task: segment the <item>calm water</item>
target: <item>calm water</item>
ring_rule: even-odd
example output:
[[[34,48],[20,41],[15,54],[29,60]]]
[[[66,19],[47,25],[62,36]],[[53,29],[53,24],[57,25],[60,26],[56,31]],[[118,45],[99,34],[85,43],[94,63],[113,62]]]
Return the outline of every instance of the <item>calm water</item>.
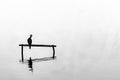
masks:
[[[52,1],[47,0],[43,1],[35,0],[22,0],[18,1],[14,0],[9,1],[5,0],[0,2],[0,80],[28,80],[26,79],[33,80],[73,80],[119,80],[120,68],[120,32],[119,23],[120,19],[119,14],[119,3],[111,0],[103,0],[99,1],[93,0],[80,0],[82,1],[76,0],[50,0]],[[29,36],[29,34],[33,34],[33,43],[44,44],[57,44],[56,53],[57,58],[54,60],[33,63],[34,72],[30,72],[27,64],[23,64],[18,61],[21,59],[19,43],[27,43],[26,40]],[[41,49],[34,49],[30,50],[26,49],[24,50],[26,55],[29,56],[29,52],[31,56],[51,56],[51,49],[45,49],[39,48]]]

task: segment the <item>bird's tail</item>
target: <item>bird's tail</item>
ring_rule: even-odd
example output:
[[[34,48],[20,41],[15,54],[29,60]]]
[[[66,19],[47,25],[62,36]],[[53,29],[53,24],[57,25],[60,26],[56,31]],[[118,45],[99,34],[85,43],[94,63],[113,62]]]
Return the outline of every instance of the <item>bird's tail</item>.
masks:
[[[31,49],[31,45],[29,45],[29,49]]]

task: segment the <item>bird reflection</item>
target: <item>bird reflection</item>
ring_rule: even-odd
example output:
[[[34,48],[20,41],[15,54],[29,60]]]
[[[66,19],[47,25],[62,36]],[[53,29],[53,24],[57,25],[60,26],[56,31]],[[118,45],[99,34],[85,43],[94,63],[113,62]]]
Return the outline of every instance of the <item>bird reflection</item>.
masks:
[[[24,63],[28,63],[28,65],[29,71],[33,72],[33,62],[38,62],[45,61],[54,60],[53,57],[48,57],[40,58],[32,59],[30,56],[29,59],[24,61]],[[56,56],[55,57],[56,59]]]
[[[30,57],[28,61],[28,65],[29,71],[33,72],[33,63],[31,57]]]

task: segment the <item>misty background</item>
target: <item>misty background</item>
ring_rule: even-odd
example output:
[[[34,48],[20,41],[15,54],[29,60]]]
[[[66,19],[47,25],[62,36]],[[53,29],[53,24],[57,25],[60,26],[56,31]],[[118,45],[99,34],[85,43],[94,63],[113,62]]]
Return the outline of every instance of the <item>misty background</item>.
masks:
[[[119,24],[120,18],[119,1],[115,0],[1,0],[0,3],[0,80],[27,80],[25,79],[34,80],[90,80],[119,80],[120,78],[119,73],[120,75],[120,26],[120,22]],[[29,72],[27,64],[23,64],[19,62],[21,56],[19,44],[28,42],[26,41],[30,34],[33,34],[33,43],[38,44],[53,44],[57,45],[56,50],[56,54],[57,58],[55,60],[45,61],[37,63],[33,63],[34,72]],[[42,48],[38,48],[30,50],[26,48],[25,51],[35,56],[31,51],[36,52],[36,56],[50,56],[52,53],[50,49],[46,49],[42,50]],[[47,54],[43,55],[41,54],[47,52]],[[46,52],[43,51],[46,50]]]

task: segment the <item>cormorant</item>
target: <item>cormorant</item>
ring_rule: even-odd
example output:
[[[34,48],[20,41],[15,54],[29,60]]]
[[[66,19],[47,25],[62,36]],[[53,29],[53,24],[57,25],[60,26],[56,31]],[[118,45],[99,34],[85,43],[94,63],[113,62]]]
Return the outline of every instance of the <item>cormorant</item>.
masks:
[[[29,47],[29,49],[31,49],[32,41],[31,37],[32,39],[32,35],[30,35],[30,36],[27,40]]]

